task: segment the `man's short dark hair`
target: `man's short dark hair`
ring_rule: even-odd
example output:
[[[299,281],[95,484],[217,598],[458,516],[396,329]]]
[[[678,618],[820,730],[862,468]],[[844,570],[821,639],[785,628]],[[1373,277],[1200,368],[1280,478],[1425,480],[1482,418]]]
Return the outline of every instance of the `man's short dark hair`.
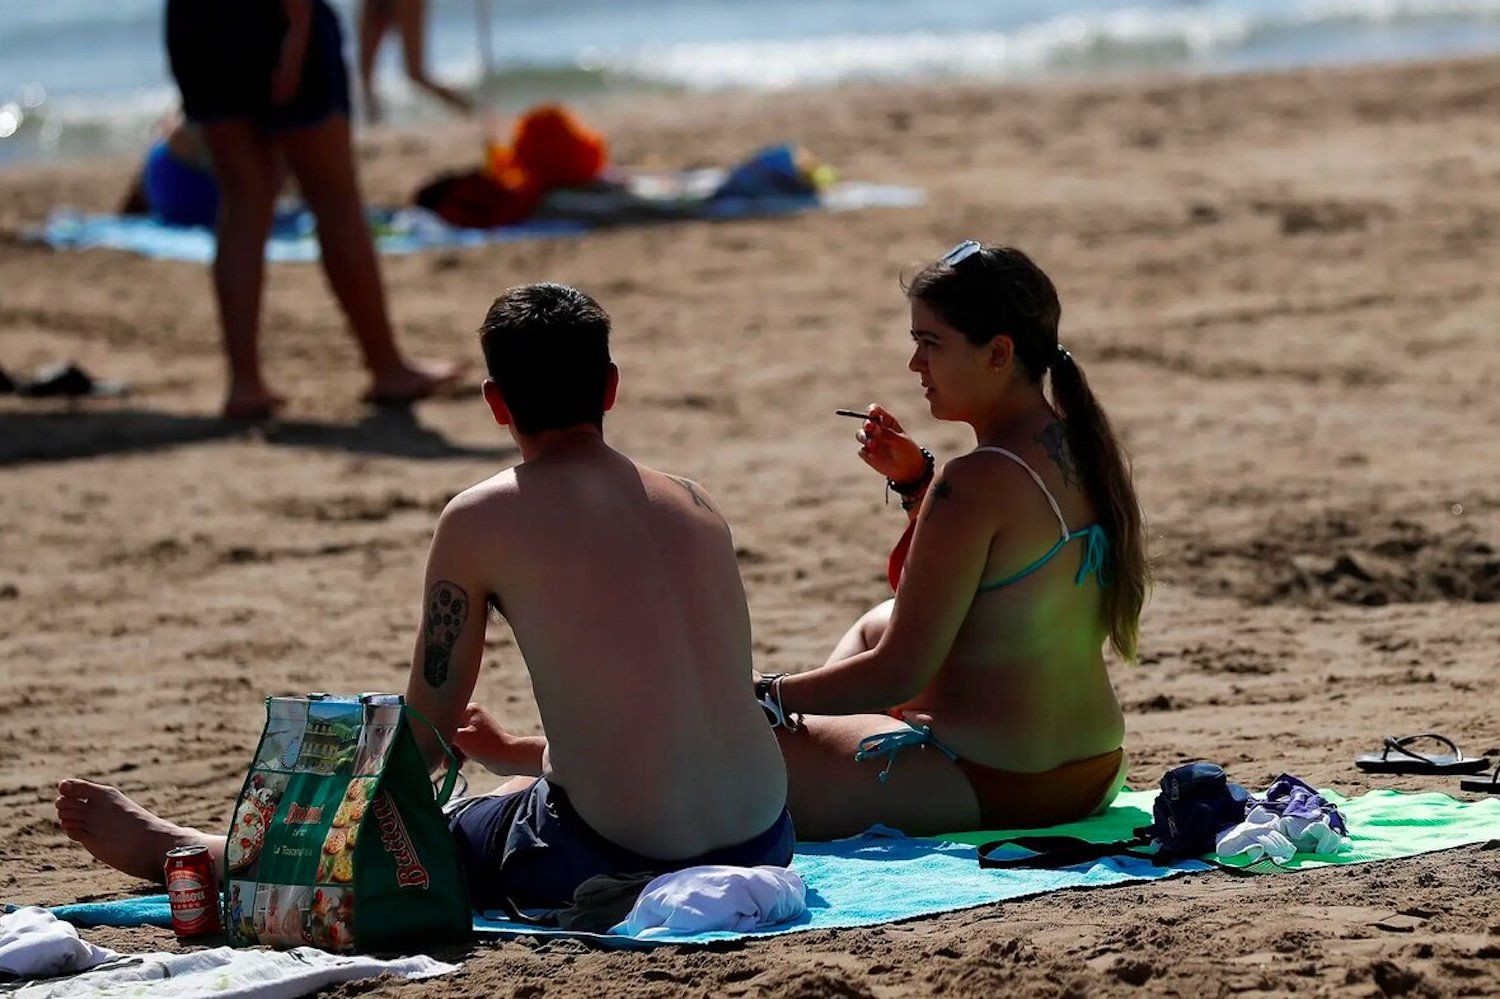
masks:
[[[611,361],[608,346],[611,319],[592,297],[574,288],[554,283],[540,283],[510,288],[494,301],[478,333],[490,378],[499,386],[517,430],[529,434],[590,423],[602,428],[605,387]]]

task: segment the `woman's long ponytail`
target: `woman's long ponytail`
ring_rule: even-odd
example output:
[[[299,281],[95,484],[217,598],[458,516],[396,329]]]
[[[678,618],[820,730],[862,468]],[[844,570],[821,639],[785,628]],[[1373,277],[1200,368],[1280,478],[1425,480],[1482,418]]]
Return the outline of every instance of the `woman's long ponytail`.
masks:
[[[1136,659],[1140,614],[1150,582],[1141,511],[1132,480],[1128,456],[1116,438],[1108,418],[1092,392],[1083,371],[1070,354],[1059,346],[1050,366],[1053,401],[1063,419],[1070,449],[1078,466],[1084,489],[1108,538],[1109,547],[1102,596],[1104,615],[1112,646],[1122,658],[1130,662]]]

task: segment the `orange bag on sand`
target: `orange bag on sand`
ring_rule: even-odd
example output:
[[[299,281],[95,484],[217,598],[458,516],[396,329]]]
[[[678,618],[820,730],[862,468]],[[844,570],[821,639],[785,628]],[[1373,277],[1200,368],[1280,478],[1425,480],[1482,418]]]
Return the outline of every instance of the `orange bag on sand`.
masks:
[[[602,136],[584,126],[570,111],[558,105],[542,105],[528,111],[517,123],[512,142],[514,163],[543,191],[555,188],[580,186],[597,178],[607,163],[606,145]],[[495,151],[492,146],[491,155],[493,160]]]

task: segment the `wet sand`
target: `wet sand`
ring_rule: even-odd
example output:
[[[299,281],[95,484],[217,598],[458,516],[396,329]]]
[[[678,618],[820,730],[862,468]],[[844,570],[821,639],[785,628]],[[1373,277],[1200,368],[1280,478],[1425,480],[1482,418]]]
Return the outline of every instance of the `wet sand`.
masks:
[[[1144,621],[1141,664],[1114,667],[1138,787],[1184,759],[1214,759],[1256,789],[1284,770],[1351,794],[1372,786],[1456,791],[1456,780],[1362,777],[1349,761],[1388,733],[1446,731],[1472,752],[1500,753],[1495,673],[1500,636],[1500,391],[1500,286],[1500,60],[1087,86],[884,88],[768,96],[659,97],[588,110],[621,164],[644,168],[726,163],[766,141],[800,141],[857,180],[922,184],[931,195],[923,209],[620,230],[572,239],[386,259],[385,274],[405,342],[426,355],[478,357],[472,331],[503,286],[550,278],[591,290],[614,315],[623,392],[607,429],[616,443],[651,464],[704,482],[735,528],[763,670],[797,670],[821,661],[846,625],[884,594],[884,556],[902,525],[833,409],[881,400],[941,456],[964,448],[963,433],[926,418],[908,356],[899,274],[968,235],[1004,241],[1031,251],[1061,287],[1065,338],[1132,450],[1159,579]],[[0,365],[15,373],[63,356],[137,386],[129,399],[72,406],[0,400],[0,899],[48,903],[116,896],[144,885],[97,867],[53,825],[50,785],[64,774],[106,780],[181,821],[224,829],[271,692],[401,689],[417,622],[422,561],[436,512],[457,491],[516,457],[477,399],[423,404],[410,419],[362,408],[363,374],[316,266],[272,266],[263,335],[270,376],[291,402],[280,425],[246,432],[214,420],[222,385],[213,307],[204,268],[107,252],[55,254],[19,239],[56,204],[108,210],[132,165],[116,161],[0,174]],[[1389,864],[1265,878],[1200,875],[1142,887],[1049,896],[871,930],[797,935],[740,947],[603,954],[572,943],[481,945],[442,952],[466,962],[459,975],[370,994],[849,996],[1178,993],[1495,994],[1500,987],[1500,853],[1472,848]],[[370,196],[399,201],[435,170],[478,160],[474,136],[457,126],[370,136],[361,151]],[[494,631],[478,693],[515,729],[538,730],[528,684],[509,635]],[[162,930],[89,932],[117,949],[173,947]],[[1374,925],[1399,910],[1409,933]]]

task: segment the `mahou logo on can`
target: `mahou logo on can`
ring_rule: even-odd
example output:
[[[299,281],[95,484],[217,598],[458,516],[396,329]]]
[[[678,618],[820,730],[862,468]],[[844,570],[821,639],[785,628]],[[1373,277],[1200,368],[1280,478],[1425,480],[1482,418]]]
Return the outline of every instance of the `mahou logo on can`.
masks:
[[[173,931],[181,938],[194,937],[219,931],[219,900],[213,861],[205,846],[187,846],[172,849],[167,853],[164,868],[165,879],[169,898]]]

